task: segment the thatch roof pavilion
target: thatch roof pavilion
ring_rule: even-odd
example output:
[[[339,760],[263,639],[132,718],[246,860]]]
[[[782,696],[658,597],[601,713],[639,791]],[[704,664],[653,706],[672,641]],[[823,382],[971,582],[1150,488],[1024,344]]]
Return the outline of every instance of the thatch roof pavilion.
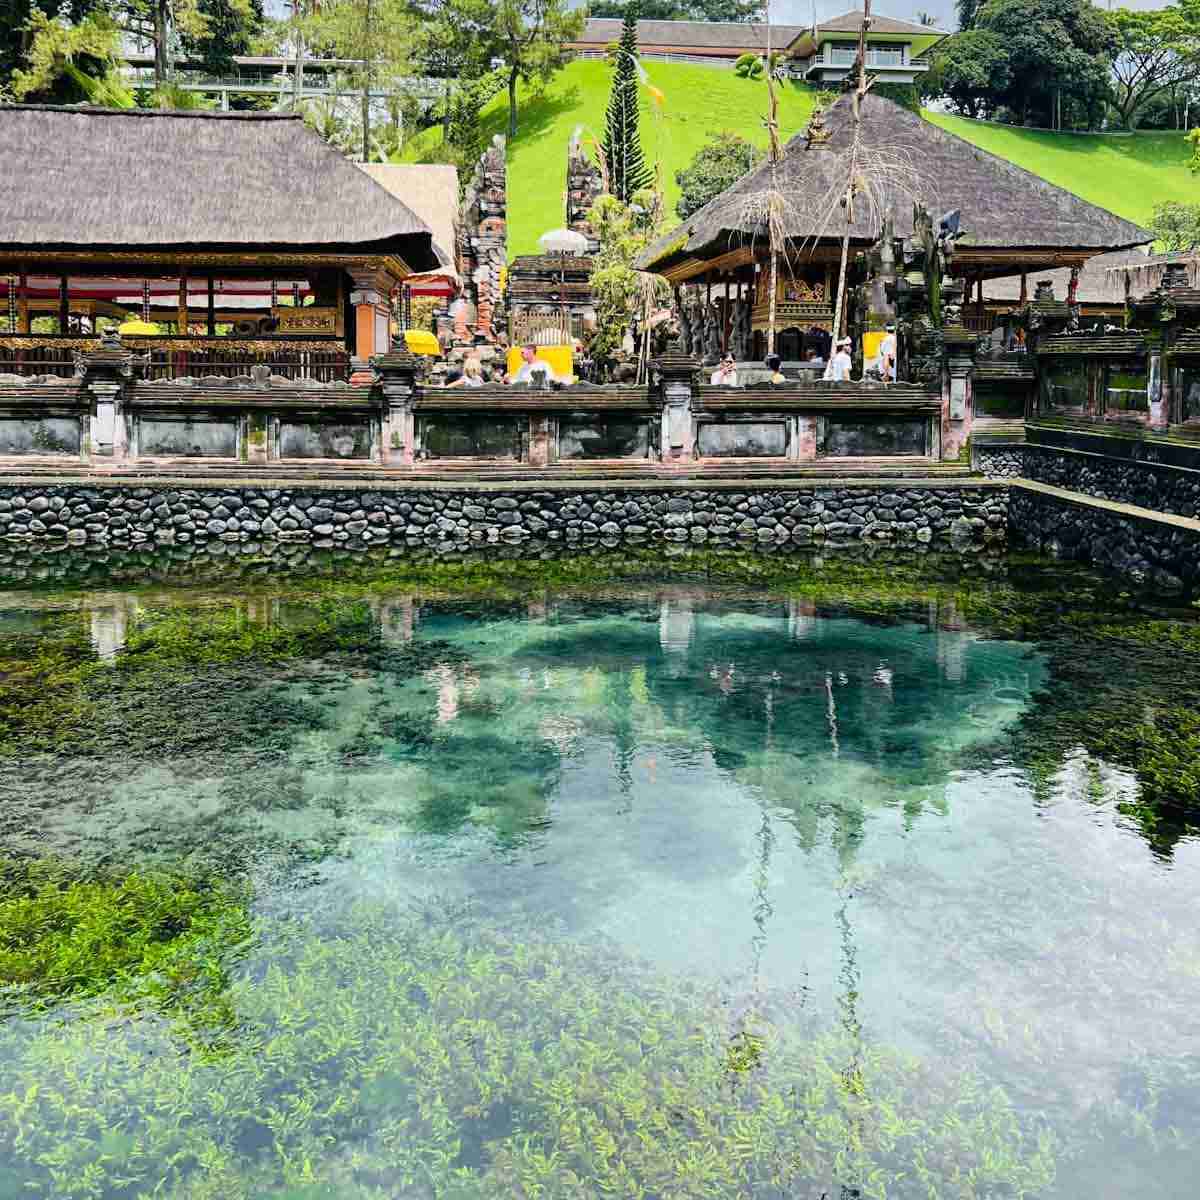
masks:
[[[879,203],[858,202],[851,234],[851,243],[863,249],[879,238],[882,212],[890,213],[898,239],[912,234],[913,199],[920,199],[935,217],[959,209],[966,233],[956,246],[955,269],[969,276],[992,277],[1052,267],[1080,265],[1093,255],[1152,242],[1153,234],[947,132],[887,99],[869,93],[862,105],[863,142],[870,157],[862,172]],[[700,277],[713,268],[751,260],[767,239],[762,197],[774,190],[782,195],[785,233],[793,251],[815,250],[840,240],[845,228],[836,200],[845,187],[853,123],[851,97],[844,94],[826,113],[827,141],[809,143],[805,132],[788,142],[780,164],[762,163],[645,251],[638,264],[676,283]]]
[[[0,105],[0,351],[1,369],[50,369],[93,345],[100,326],[123,316],[156,325],[160,333],[129,339],[134,348],[153,350],[163,373],[170,374],[179,355],[186,370],[236,371],[264,358],[280,370],[320,363],[318,374],[344,373],[350,353],[366,356],[387,348],[391,292],[408,275],[442,269],[449,262],[427,225],[399,198],[323,141],[295,115]]]
[[[759,269],[768,259],[767,212],[774,211],[782,229],[776,236],[787,260],[776,278],[775,325],[783,358],[799,358],[809,351],[827,352],[835,309],[837,265],[846,224],[840,201],[850,177],[853,134],[852,98],[847,93],[830,106],[823,123],[790,139],[778,164],[763,162],[646,250],[636,264],[678,285],[703,285],[697,312],[706,331],[705,353],[729,349],[760,358],[771,311],[767,271]],[[914,201],[920,201],[934,218],[958,209],[964,234],[955,244],[952,272],[966,280],[976,302],[963,315],[968,329],[987,331],[991,319],[982,302],[984,280],[1080,266],[1096,254],[1143,245],[1154,239],[1148,231],[959,138],[893,102],[870,93],[864,99],[856,173],[860,186],[849,231],[852,255],[875,245],[889,216],[897,240],[912,236]],[[718,348],[710,331],[719,326]]]

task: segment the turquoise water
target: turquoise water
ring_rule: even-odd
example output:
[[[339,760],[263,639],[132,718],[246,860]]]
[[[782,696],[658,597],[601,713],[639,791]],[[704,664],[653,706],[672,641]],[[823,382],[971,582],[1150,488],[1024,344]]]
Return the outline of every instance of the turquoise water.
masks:
[[[92,663],[85,731],[0,761],[4,851],[94,872],[174,871],[236,884],[251,936],[208,935],[201,952],[222,974],[182,1003],[133,987],[39,1001],[16,993],[0,1038],[0,1192],[6,1195],[113,1197],[876,1196],[1192,1197],[1200,1097],[1200,848],[1186,833],[1164,850],[1130,814],[1138,780],[1081,746],[1035,765],[1027,741],[1082,684],[1062,675],[1054,636],[1017,642],[966,618],[953,598],[916,596],[888,613],[741,587],[660,577],[589,595],[539,586],[491,600],[379,585],[367,595],[306,597],[283,585],[165,592],[3,593],[0,632],[31,657],[58,645]],[[146,630],[206,631],[213,622],[250,632],[244,659],[177,663],[145,680],[131,668]],[[332,610],[337,631],[266,663],[250,647],[261,632],[319,630]],[[1116,685],[1141,705],[1147,684],[1132,677]]]

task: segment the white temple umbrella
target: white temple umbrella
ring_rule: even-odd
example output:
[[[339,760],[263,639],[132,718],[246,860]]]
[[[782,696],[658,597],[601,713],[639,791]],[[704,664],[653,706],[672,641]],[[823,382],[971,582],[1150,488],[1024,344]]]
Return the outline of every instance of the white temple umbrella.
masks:
[[[543,234],[539,239],[539,245],[545,254],[585,255],[590,247],[586,236],[573,230],[565,229],[560,229]]]

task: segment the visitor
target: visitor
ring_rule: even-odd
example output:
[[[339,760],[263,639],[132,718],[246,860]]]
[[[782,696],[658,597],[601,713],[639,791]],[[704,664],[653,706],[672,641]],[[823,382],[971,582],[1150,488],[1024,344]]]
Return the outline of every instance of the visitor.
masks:
[[[713,372],[710,378],[710,383],[719,386],[737,386],[738,378],[734,360],[732,354],[726,354]]]
[[[814,348],[809,351],[807,355],[806,362],[814,367],[822,367],[826,364],[823,356],[818,350]]]
[[[475,358],[468,358],[464,364],[461,376],[452,382],[448,383],[448,387],[468,387],[473,388],[482,387],[484,382],[483,377],[482,366],[479,360]]]
[[[896,381],[896,371],[897,344],[894,324],[890,323],[885,326],[885,335],[880,344],[880,371],[882,380],[886,383]]]
[[[781,370],[782,360],[778,354],[769,354],[764,361],[767,368],[771,373],[769,380],[770,384],[776,386],[787,383],[787,381]]]
[[[849,352],[851,344],[851,339],[847,337],[839,340],[836,345],[836,351],[833,355],[826,370],[824,378],[836,382],[849,382],[852,368],[852,360]]]
[[[546,386],[553,377],[553,372],[546,362],[536,359],[537,347],[531,343],[522,347],[522,365],[510,381],[514,383],[538,383]]]

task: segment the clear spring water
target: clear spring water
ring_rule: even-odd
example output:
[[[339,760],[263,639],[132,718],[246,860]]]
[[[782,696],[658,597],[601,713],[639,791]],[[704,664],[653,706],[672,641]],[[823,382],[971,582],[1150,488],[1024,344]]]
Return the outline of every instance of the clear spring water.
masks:
[[[284,586],[169,593],[3,594],[0,633],[31,653],[64,639],[99,665],[92,739],[0,761],[3,851],[104,869],[206,872],[243,886],[254,937],[234,951],[211,939],[225,1016],[214,1033],[196,1005],[95,995],[11,1006],[0,1042],[0,1193],[17,1196],[171,1197],[796,1196],[1194,1197],[1200,1105],[1200,847],[1184,835],[1165,854],[1122,809],[1137,798],[1137,780],[1081,748],[1035,770],[1014,739],[1056,719],[1054,646],[995,638],[946,599],[915,599],[892,614],[663,578],[588,597],[537,587],[520,599],[448,598],[384,586],[344,604],[358,639],[261,663],[177,664],[136,692],[118,673],[130,639],[168,615],[256,630],[313,628],[317,603]]]

